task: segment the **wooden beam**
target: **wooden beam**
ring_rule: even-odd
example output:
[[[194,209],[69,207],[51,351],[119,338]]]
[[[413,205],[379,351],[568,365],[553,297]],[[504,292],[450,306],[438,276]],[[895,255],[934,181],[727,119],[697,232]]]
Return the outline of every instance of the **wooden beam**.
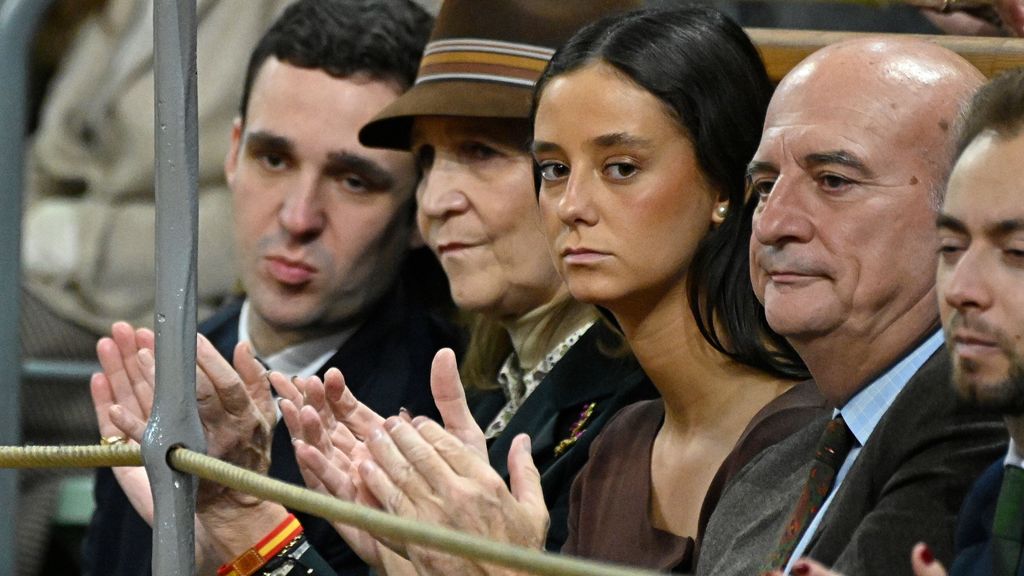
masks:
[[[890,34],[881,34],[778,29],[748,28],[745,30],[760,50],[770,77],[776,83],[797,64],[813,52],[827,45],[851,38],[870,36],[895,36]],[[1024,66],[1024,38],[972,37],[940,35],[903,35],[925,40],[947,48],[959,54],[975,66],[989,78],[1004,70]]]

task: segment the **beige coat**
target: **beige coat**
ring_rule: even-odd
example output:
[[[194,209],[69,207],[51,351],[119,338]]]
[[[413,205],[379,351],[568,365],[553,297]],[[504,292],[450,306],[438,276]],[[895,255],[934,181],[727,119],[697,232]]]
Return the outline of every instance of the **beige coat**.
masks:
[[[120,319],[151,326],[154,306],[154,83],[152,60],[152,2],[147,0],[111,0],[105,10],[85,24],[47,95],[39,128],[27,154],[28,169],[23,239],[24,286],[57,314],[98,334],[108,332],[110,323]],[[199,191],[199,298],[201,318],[237,285],[232,253],[231,200],[224,178],[223,161],[229,145],[229,130],[237,110],[250,50],[288,0],[197,0],[198,37]]]

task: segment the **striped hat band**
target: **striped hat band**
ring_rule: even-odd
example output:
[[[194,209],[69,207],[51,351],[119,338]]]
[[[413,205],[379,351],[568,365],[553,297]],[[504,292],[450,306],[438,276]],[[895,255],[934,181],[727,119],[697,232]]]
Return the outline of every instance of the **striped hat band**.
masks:
[[[485,81],[532,88],[555,52],[552,48],[526,44],[475,38],[452,38],[431,42],[427,45],[420,66],[416,81],[417,85],[429,82],[459,80]]]

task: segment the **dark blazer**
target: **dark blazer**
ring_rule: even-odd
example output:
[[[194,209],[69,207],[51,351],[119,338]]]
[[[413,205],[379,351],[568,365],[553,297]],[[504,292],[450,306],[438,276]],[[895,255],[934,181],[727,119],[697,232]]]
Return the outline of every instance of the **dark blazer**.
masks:
[[[531,436],[532,454],[541,474],[541,482],[551,519],[546,546],[548,550],[558,551],[568,536],[568,517],[570,488],[574,479],[587,460],[592,441],[612,416],[623,406],[641,400],[658,397],[656,391],[632,355],[614,357],[600,350],[614,347],[615,339],[611,330],[599,321],[582,336],[554,367],[520,407],[505,429],[489,446],[489,459],[492,467],[508,480],[507,455],[514,437],[523,432]],[[474,416],[481,427],[486,427],[506,402],[504,395],[498,391],[472,398]],[[592,401],[596,405],[581,435],[572,446],[557,457],[554,452],[557,445],[569,436],[583,409]]]
[[[805,554],[848,576],[913,574],[908,554],[917,541],[927,541],[938,559],[948,565],[953,555],[953,535],[956,514],[971,482],[989,462],[1005,451],[1007,436],[1000,418],[980,413],[961,404],[949,380],[949,360],[944,348],[940,348],[907,383],[880,421],[832,501]],[[758,573],[780,537],[785,523],[801,491],[815,444],[825,423],[824,419],[794,435],[791,439],[763,452],[760,457],[747,466],[728,488],[710,522],[697,574],[734,575]]]
[[[992,529],[997,502],[1004,474],[1004,458],[999,458],[981,476],[975,483],[960,512],[955,539],[957,552],[955,561],[950,569],[951,576],[991,576],[993,568],[991,547]],[[1018,576],[1024,576],[1024,563],[1018,567]]]
[[[383,299],[360,328],[318,372],[321,377],[328,368],[337,367],[344,373],[347,384],[361,401],[381,414],[396,414],[403,405],[413,413],[436,417],[437,413],[429,390],[429,373],[433,355],[441,347],[458,347],[461,341],[457,333],[446,323],[409,304],[400,295],[392,293]],[[96,508],[83,547],[83,574],[130,576],[150,574],[152,530],[134,511],[109,469],[98,469],[95,490]],[[368,573],[368,569],[325,520],[296,512],[309,540],[325,560],[341,575]],[[241,301],[220,310],[199,328],[223,355],[230,359],[238,337],[237,331]],[[275,429],[269,476],[303,486],[287,429],[282,420]]]

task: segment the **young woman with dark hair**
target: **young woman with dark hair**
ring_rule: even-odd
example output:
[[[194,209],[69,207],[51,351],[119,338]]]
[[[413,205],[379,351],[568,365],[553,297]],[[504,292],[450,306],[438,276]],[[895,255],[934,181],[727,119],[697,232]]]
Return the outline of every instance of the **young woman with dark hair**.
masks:
[[[728,478],[756,453],[803,425],[822,403],[809,383],[792,389],[794,380],[806,377],[802,364],[783,339],[772,333],[750,286],[747,249],[753,204],[745,195],[745,167],[756,148],[772,88],[756,50],[739,26],[710,8],[694,7],[604,19],[579,32],[553,58],[535,93],[533,150],[541,178],[539,201],[550,249],[573,297],[608,309],[662,398],[622,409],[594,443],[591,458],[572,488],[568,553],[660,569],[691,569],[700,532]]]

